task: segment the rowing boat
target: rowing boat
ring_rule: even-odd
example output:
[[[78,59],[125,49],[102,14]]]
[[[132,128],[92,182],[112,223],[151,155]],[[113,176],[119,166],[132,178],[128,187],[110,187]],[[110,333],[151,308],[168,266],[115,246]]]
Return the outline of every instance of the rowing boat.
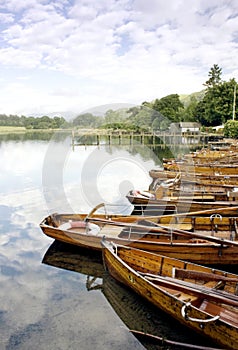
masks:
[[[223,208],[231,208],[232,213],[232,208],[238,206],[238,191],[232,191],[227,194],[227,197],[231,200],[215,200],[215,196],[210,194],[203,194],[192,196],[192,194],[186,196],[178,193],[173,196],[163,196],[157,199],[157,195],[152,193],[149,191],[139,191],[131,190],[127,193],[126,197],[132,205],[136,205],[138,208],[140,204],[142,208],[149,210],[149,207],[159,206],[164,208],[166,212],[169,208],[174,207],[176,212],[181,213],[192,212],[202,210],[214,209]]]
[[[41,229],[45,235],[54,239],[60,241],[92,250],[101,250],[101,240],[104,236],[109,240],[119,244],[128,245],[133,247],[163,254],[169,256],[206,264],[238,264],[237,214],[238,208],[234,208],[233,216],[225,216],[226,209],[220,210],[221,215],[218,210],[203,211],[196,214],[192,213],[173,215],[151,216],[126,216],[97,214],[93,213],[88,214],[52,214],[45,218],[40,224]]]
[[[103,254],[104,265],[111,275],[116,279],[132,289],[160,309],[161,309],[188,327],[209,338],[227,349],[238,349],[238,297],[237,293],[238,279],[237,275],[175,259],[120,245],[102,240]]]
[[[192,172],[181,172],[180,174],[182,183],[186,183],[205,184],[215,185],[238,186],[238,177],[237,173],[233,174],[218,174],[214,175],[212,174],[208,174],[196,173],[193,168]],[[154,184],[154,182],[163,181],[170,179],[174,179],[178,175],[178,171],[167,170],[167,171],[163,169],[150,169],[149,174],[153,180],[152,183],[152,187]]]
[[[164,163],[164,168],[165,170],[182,172],[187,173],[191,173],[191,172],[204,174],[213,175],[218,175],[216,174],[225,175],[236,175],[237,173],[237,168],[238,164],[215,164],[211,164],[207,165],[203,164],[199,164],[181,163],[172,162],[170,163]]]

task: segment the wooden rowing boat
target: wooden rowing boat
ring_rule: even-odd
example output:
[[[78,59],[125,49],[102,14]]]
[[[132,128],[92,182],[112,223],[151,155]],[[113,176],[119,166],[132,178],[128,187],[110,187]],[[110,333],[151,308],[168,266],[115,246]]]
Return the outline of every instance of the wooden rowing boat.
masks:
[[[201,334],[206,336],[227,349],[238,349],[238,297],[237,293],[238,279],[238,275],[225,272],[175,259],[120,245],[102,240],[103,254],[104,263],[106,268],[113,277],[132,289],[153,304],[178,320],[183,324]]]
[[[96,250],[101,250],[101,240],[104,236],[109,240],[119,244],[128,245],[144,250],[156,252],[173,257],[206,264],[238,264],[238,249],[237,226],[238,208],[234,208],[233,216],[224,217],[226,209],[221,209],[222,217],[217,210],[202,211],[202,215],[189,214],[181,215],[153,216],[149,217],[143,216],[128,216],[93,214],[88,215],[84,214],[53,214],[47,217],[41,222],[40,226],[44,234],[56,240],[89,249]]]
[[[212,164],[216,165],[221,164],[228,164],[237,163],[238,159],[238,155],[237,150],[225,150],[221,151],[215,150],[204,149],[202,150],[185,154],[181,157],[177,158],[163,158],[163,164],[174,163],[178,163],[178,164],[182,163],[193,164]]]
[[[157,205],[163,207],[166,212],[168,208],[174,207],[176,212],[181,213],[192,212],[202,210],[214,209],[219,208],[230,208],[234,207],[238,206],[238,201],[237,199],[238,195],[238,191],[227,194],[228,198],[236,200],[215,200],[213,195],[207,194],[195,195],[194,197],[191,195],[186,196],[181,194],[180,196],[178,193],[174,196],[164,196],[160,198],[156,199],[156,194],[151,193],[151,191],[138,191],[130,190],[126,196],[130,203],[137,206],[141,205],[141,207],[145,209],[148,205],[147,211],[151,205],[153,208]]]
[[[183,184],[176,186],[167,187],[162,184],[155,186],[153,190],[133,190],[129,191],[129,194],[150,200],[156,199],[160,199],[164,197],[168,198],[169,197],[174,198],[178,197],[181,199],[188,199],[198,201],[226,201],[231,200],[238,196],[238,187],[231,187],[227,188],[222,186],[198,185],[191,184],[183,185]]]
[[[211,164],[207,165],[203,164],[193,164],[180,162],[173,162],[169,163],[164,163],[164,169],[170,171],[174,171],[186,173],[196,173],[212,175],[218,175],[216,174],[225,175],[235,175],[237,174],[237,170],[238,164]]]
[[[196,152],[190,152],[176,158],[163,158],[163,164],[165,169],[169,165],[174,165],[180,167],[180,165],[187,166],[187,165],[196,166],[206,166],[208,165],[214,167],[221,165],[223,168],[224,166],[228,167],[233,164],[237,164],[238,159],[237,144],[235,148],[231,146],[229,148],[221,150],[213,150],[208,148],[204,148],[200,150],[196,150]]]
[[[196,150],[195,152],[190,152],[184,155],[183,155],[182,159],[189,161],[205,163],[210,162],[224,162],[229,163],[227,162],[234,160],[232,159],[237,159],[238,154],[237,152],[237,148],[231,148],[223,150],[213,150],[208,148],[204,148],[200,150]],[[172,159],[168,160],[171,161]]]
[[[209,174],[195,173],[194,168],[192,172],[182,172],[180,173],[181,181],[184,183],[205,184],[215,185],[238,186],[238,177],[237,173],[224,175],[225,174],[215,174],[217,175]],[[163,169],[152,169],[148,172],[152,179],[152,183],[151,187],[153,187],[155,182],[168,180],[169,179],[174,179],[178,175],[178,171],[167,171]]]

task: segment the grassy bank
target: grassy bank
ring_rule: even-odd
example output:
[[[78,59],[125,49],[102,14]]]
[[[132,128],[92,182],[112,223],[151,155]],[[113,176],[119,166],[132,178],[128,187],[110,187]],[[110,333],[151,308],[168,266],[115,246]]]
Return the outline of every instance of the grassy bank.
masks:
[[[27,129],[24,127],[5,126],[4,126],[0,126],[0,134],[12,134],[29,133],[37,133],[62,132],[71,132],[71,129]]]
[[[23,133],[27,130],[26,129],[25,127],[21,127],[7,126],[0,126],[0,134],[16,133]]]

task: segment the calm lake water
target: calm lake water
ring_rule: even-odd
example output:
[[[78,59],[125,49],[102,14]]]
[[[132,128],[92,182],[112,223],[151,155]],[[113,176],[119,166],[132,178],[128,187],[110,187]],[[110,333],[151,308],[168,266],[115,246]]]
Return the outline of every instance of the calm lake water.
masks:
[[[201,344],[208,346],[212,344],[183,327],[177,322],[147,303],[132,292],[117,283],[104,272],[100,254],[90,253],[58,243],[43,235],[39,227],[40,221],[51,212],[87,212],[101,202],[112,203],[107,209],[119,213],[130,213],[132,208],[124,196],[131,188],[147,189],[151,181],[148,172],[152,167],[161,165],[158,155],[147,147],[142,145],[101,147],[92,146],[72,148],[70,135],[55,134],[50,137],[36,134],[32,136],[0,136],[0,149],[1,165],[0,180],[0,293],[1,297],[0,314],[0,350],[33,350],[60,350],[143,349],[158,349],[163,348],[138,339],[128,330],[133,329],[150,333],[177,341]]]

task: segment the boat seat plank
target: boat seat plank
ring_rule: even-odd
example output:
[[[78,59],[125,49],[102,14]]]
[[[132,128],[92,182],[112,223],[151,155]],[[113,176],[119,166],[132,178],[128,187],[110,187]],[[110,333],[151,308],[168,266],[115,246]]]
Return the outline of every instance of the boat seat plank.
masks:
[[[120,227],[118,227],[110,225],[106,225],[104,226],[103,226],[98,234],[98,235],[103,236],[104,236],[104,235],[108,237],[113,236],[118,237],[122,230],[122,228]]]
[[[178,290],[166,287],[162,287],[162,285],[160,288],[166,291],[174,296],[180,300],[186,302],[192,302],[198,299],[198,297],[193,295],[182,292],[178,292]]]
[[[188,223],[173,223],[171,224],[161,223],[161,226],[163,226],[172,230],[178,230],[176,229],[187,231],[192,231],[193,229],[193,228],[192,224]]]
[[[219,305],[212,303],[205,299],[201,304],[199,308],[199,309],[208,313],[214,316],[219,315],[220,315],[220,318],[225,321],[232,325],[237,327],[238,325],[238,311],[229,309],[227,307],[225,308],[224,309],[222,305]]]

